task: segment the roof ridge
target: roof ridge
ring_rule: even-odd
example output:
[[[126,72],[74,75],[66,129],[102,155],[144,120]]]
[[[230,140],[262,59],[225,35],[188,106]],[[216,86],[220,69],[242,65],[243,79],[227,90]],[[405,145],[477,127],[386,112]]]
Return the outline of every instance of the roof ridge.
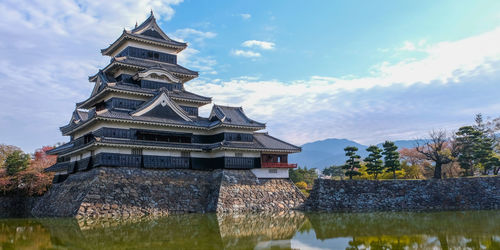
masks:
[[[215,104],[213,105],[220,107],[235,108],[243,108],[240,106],[241,107],[233,106],[221,105],[213,103]]]

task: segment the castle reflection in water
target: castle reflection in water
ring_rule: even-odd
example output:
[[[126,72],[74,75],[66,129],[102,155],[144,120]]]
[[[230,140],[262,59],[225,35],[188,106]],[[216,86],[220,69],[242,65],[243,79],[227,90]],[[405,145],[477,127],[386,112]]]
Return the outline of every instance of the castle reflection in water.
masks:
[[[307,249],[313,248],[326,249],[426,249],[430,248],[471,249],[500,249],[500,211],[471,211],[467,212],[401,213],[315,213],[285,212],[277,214],[258,213],[254,214],[189,214],[171,215],[160,219],[106,220],[46,219],[0,219],[0,249],[17,249],[21,248],[34,249],[52,248],[87,249],[157,249],[161,248],[184,249]]]

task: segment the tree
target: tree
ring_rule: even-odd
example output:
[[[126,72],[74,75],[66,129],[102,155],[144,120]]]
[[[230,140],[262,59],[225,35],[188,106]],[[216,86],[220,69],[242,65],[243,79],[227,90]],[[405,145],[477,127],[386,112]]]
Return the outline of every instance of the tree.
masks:
[[[309,169],[306,167],[303,168],[299,167],[296,169],[290,169],[289,172],[289,178],[295,183],[302,182],[302,181],[306,183],[309,187],[313,187],[314,181],[317,177],[317,174],[315,168]]]
[[[45,173],[44,169],[56,163],[58,157],[56,156],[47,155],[45,152],[53,148],[47,146],[35,151],[33,160],[32,161],[30,155],[26,154],[19,150],[11,152],[6,158],[5,163],[6,167],[0,169],[0,192],[4,194],[10,193],[18,195],[26,195],[30,196],[37,195],[41,195],[46,192],[52,183],[54,173]],[[17,147],[9,146],[13,148]]]
[[[411,165],[406,161],[402,161],[401,163],[401,167],[403,174],[403,178],[406,179],[420,179],[422,175],[421,172],[421,171],[418,165]]]
[[[417,140],[417,146],[415,149],[427,159],[434,162],[434,173],[433,178],[438,179],[442,179],[442,168],[444,164],[447,164],[452,162],[456,153],[456,144],[448,140],[447,136],[445,131],[433,131],[429,133],[430,139],[421,145],[419,140]]]
[[[414,148],[403,148],[399,150],[400,158],[402,161],[406,161],[408,164],[421,166],[427,163],[429,163],[428,162],[427,158],[420,153]]]
[[[363,160],[366,162],[367,173],[370,175],[374,175],[375,180],[379,174],[383,173],[384,168],[382,159],[382,150],[376,146],[372,145],[365,150],[371,153]]]
[[[349,178],[351,180],[353,176],[357,176],[362,174],[356,170],[360,167],[359,158],[360,160],[360,156],[355,153],[359,150],[358,149],[357,147],[350,146],[345,148],[344,147],[345,154],[348,158],[345,164],[342,168],[346,170],[345,175],[350,177]]]
[[[6,171],[8,175],[12,176],[21,171],[26,169],[27,168],[29,164],[31,159],[29,155],[30,154],[26,154],[19,150],[18,150],[8,155],[5,161]]]
[[[384,160],[386,171],[387,172],[392,172],[393,174],[393,179],[396,179],[396,171],[401,170],[401,167],[399,159],[399,152],[397,151],[398,147],[394,144],[394,142],[389,141],[385,141],[382,146],[383,146],[384,151],[382,153],[384,156]]]
[[[400,156],[400,160],[404,163],[406,162],[409,166],[405,169],[405,167],[401,167],[407,172],[411,172],[413,173],[408,175],[413,175],[412,179],[418,179],[421,177],[428,178],[432,178],[434,169],[430,162],[427,158],[420,153],[414,148],[402,148],[399,152]],[[417,173],[413,171],[419,171]]]
[[[493,129],[491,128],[489,122],[484,124],[483,119],[481,114],[477,114],[475,119],[476,123],[474,127],[480,133],[477,142],[478,143],[476,152],[475,152],[479,163],[483,170],[483,174],[488,174],[488,172],[498,166],[500,162],[496,156],[494,150],[496,147],[496,136]]]
[[[327,168],[323,169],[322,174],[328,176],[337,177],[337,176],[341,178],[342,179],[344,175],[344,170],[343,172],[342,166],[334,166],[334,165]]]
[[[31,167],[40,169],[40,171],[55,164],[57,160],[57,156],[55,155],[48,155],[46,152],[54,148],[50,146],[45,146],[41,148],[36,150],[34,154],[34,159],[31,163]]]
[[[457,157],[461,168],[465,170],[465,175],[472,176],[478,170],[482,170],[484,175],[492,170],[495,174],[500,164],[495,148],[497,147],[495,132],[491,122],[484,122],[481,114],[477,114],[475,120],[475,125],[471,126],[463,126],[457,131],[455,140],[457,148]]]
[[[466,176],[470,176],[474,175],[476,163],[476,151],[477,151],[481,133],[472,126],[463,126],[456,132],[456,136],[455,141],[457,148],[458,161],[461,168],[464,169]]]
[[[5,161],[8,155],[9,155],[16,151],[21,151],[21,149],[15,146],[10,145],[0,144],[0,169],[4,167],[5,167]]]

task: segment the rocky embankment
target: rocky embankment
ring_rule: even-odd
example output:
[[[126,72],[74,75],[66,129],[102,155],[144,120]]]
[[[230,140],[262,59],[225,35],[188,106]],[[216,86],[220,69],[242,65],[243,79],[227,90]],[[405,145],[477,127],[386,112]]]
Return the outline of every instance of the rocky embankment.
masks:
[[[364,180],[346,180],[342,181],[323,179],[316,180],[314,187],[305,205],[306,210],[323,211],[356,212],[389,211],[423,211],[500,209],[500,177],[478,177],[476,178],[458,178],[438,180],[386,180],[382,181]]]
[[[32,214],[37,217],[75,217],[79,218],[122,217],[162,216],[172,213],[238,212],[255,211],[283,211],[297,208],[304,203],[304,197],[291,181],[287,179],[258,179],[248,170],[224,170],[204,171],[175,169],[169,170],[156,170],[132,168],[99,168],[84,172],[79,172],[70,176],[63,182],[55,185],[37,202],[32,210]]]

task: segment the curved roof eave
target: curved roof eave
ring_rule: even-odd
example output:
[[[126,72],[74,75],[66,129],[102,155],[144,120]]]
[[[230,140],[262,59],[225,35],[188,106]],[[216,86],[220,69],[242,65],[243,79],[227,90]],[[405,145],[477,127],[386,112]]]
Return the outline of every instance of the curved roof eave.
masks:
[[[183,50],[187,47],[187,43],[185,43],[175,42],[179,44],[170,43],[167,41],[163,42],[152,38],[149,38],[145,36],[140,36],[140,37],[134,34],[128,33],[128,32],[124,30],[121,36],[107,47],[108,48],[101,49],[101,54],[105,56],[111,56],[112,53],[117,49],[127,40],[134,40],[140,42],[146,43],[163,47],[174,49],[178,52],[179,52]]]

